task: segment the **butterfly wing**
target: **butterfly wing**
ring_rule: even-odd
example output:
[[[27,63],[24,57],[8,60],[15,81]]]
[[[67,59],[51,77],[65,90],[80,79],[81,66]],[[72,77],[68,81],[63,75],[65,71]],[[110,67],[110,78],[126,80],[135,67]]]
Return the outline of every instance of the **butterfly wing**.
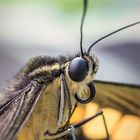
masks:
[[[122,112],[123,113],[128,114],[132,114],[140,116],[140,109],[139,111],[140,105],[140,86],[132,85],[128,84],[124,84],[109,82],[95,81],[96,93],[95,101],[101,105],[103,107],[111,107],[116,109]]]
[[[7,101],[2,105],[0,107],[0,139],[3,140],[8,140],[15,139],[15,137],[17,133],[21,127],[23,125],[30,115],[39,97],[39,96],[42,92],[44,88],[45,87],[40,85],[36,82],[31,81],[29,85],[23,88],[24,89],[17,91],[13,91],[16,93],[11,93],[12,94],[15,96],[13,97]],[[3,100],[5,99],[1,98],[1,102],[3,102]],[[10,93],[9,91],[8,95],[10,96]]]

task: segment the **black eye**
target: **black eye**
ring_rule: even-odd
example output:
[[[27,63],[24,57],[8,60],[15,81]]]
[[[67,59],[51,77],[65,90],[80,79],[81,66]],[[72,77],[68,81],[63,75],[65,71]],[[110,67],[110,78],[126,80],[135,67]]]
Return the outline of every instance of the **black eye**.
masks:
[[[69,77],[74,81],[79,82],[83,80],[86,76],[88,71],[88,65],[86,61],[82,58],[80,57],[76,57],[78,58],[74,58],[70,63],[69,68]]]

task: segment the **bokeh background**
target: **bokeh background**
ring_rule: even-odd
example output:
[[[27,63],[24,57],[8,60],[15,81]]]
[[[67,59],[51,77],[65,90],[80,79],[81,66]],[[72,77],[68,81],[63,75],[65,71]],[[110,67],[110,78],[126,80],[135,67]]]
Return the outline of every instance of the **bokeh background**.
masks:
[[[69,55],[74,54],[79,51],[80,33],[79,31],[82,12],[82,0],[0,0],[0,91],[3,91],[8,84],[8,83],[18,71],[30,58],[40,55],[46,55],[53,56],[64,55],[68,56]],[[98,79],[108,81],[114,81],[126,83],[136,84],[140,85],[140,24],[131,28],[127,29],[112,36],[99,43],[92,49],[92,53],[93,53],[98,57],[100,61],[100,65],[99,70],[95,78]],[[129,24],[140,20],[140,0],[89,0],[89,4],[84,26],[84,38],[83,42],[85,51],[87,50],[91,43],[106,34],[119,28]]]
[[[0,90],[7,83],[6,80],[12,79],[12,77],[27,60],[35,56],[42,55],[58,56],[59,55],[70,55],[75,53],[79,51],[79,45],[80,35],[79,30],[81,18],[82,10],[82,0],[0,0]],[[140,42],[139,38],[140,34],[140,26],[138,25],[133,27],[119,33],[108,38],[96,45],[92,51],[100,60],[100,67],[96,77],[96,79],[106,80],[111,81],[117,81],[133,83],[140,84],[140,73],[139,75],[140,67],[140,59],[139,55],[140,49]],[[89,6],[84,26],[84,49],[87,50],[90,44],[97,39],[110,32],[128,24],[138,21],[140,18],[140,0],[105,0],[107,1],[99,0],[89,0]]]

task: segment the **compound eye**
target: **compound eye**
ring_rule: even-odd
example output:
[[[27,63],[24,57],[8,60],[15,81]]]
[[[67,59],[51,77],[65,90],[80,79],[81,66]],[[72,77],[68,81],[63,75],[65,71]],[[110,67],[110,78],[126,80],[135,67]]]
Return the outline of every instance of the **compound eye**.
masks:
[[[73,81],[80,82],[85,78],[88,72],[88,65],[87,61],[86,61],[82,58],[80,57],[76,57],[78,58],[74,58],[70,63],[69,68],[69,76]]]

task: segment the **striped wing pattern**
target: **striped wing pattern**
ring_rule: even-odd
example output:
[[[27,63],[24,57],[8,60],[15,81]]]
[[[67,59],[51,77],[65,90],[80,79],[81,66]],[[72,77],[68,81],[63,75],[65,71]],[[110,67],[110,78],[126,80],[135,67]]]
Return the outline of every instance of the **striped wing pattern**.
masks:
[[[15,91],[16,96],[15,96],[11,99],[6,102],[6,103],[1,106],[0,107],[0,140],[10,140],[15,138],[16,136],[16,135],[21,127],[25,122],[29,116],[32,111],[34,106],[37,101],[39,96],[43,89],[43,86],[38,86],[37,83],[32,84],[31,82],[27,87],[20,91]]]
[[[122,112],[122,113],[129,114],[133,114],[139,116],[140,116],[140,86],[127,84],[114,83],[108,82],[95,81],[96,91],[97,92],[96,94],[95,101],[101,105],[103,107],[111,107],[116,109]]]

